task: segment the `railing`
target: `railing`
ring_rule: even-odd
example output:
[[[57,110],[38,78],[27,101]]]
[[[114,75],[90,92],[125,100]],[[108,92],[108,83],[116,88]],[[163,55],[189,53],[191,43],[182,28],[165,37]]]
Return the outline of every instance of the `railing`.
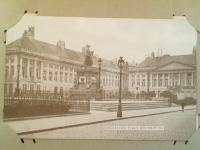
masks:
[[[79,91],[75,92],[74,94],[74,92],[70,94],[69,100],[68,101],[71,107],[71,110],[74,111],[78,111],[89,112],[90,110],[90,101],[88,93],[86,93],[82,91]]]
[[[22,92],[17,95],[7,96],[4,97],[4,114],[6,118],[20,117],[33,116],[49,115],[56,114],[62,114],[78,112],[89,112],[90,108],[89,99],[82,96],[83,97],[72,97],[70,98],[66,96],[66,97],[61,94],[46,92],[29,92],[31,91],[24,93]]]

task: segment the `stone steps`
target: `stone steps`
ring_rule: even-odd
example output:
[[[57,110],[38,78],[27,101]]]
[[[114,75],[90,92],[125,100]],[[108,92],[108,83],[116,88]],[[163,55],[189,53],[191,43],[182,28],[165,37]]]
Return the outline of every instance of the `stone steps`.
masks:
[[[130,110],[147,109],[162,108],[169,107],[167,102],[165,101],[151,102],[147,101],[149,102],[128,102],[122,103],[122,110],[125,111]],[[118,102],[117,101],[115,102],[109,102],[109,103],[104,101],[100,102],[96,102],[94,101],[90,103],[90,110],[103,111],[108,111],[110,112],[117,111],[118,106]],[[173,104],[172,103],[172,107],[178,105]]]

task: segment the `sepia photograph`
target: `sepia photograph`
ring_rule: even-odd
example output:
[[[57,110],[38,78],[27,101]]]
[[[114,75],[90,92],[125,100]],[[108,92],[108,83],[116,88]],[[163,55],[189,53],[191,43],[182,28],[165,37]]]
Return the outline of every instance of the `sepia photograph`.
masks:
[[[153,19],[105,18],[61,17],[55,17],[39,16],[31,14],[25,14],[17,24],[7,30],[6,41],[5,79],[4,86],[4,122],[16,132],[21,138],[54,139],[101,139],[124,140],[188,140],[196,130],[196,87],[197,83],[196,68],[196,45],[197,35],[196,30],[192,27],[184,16],[175,16],[171,19]]]

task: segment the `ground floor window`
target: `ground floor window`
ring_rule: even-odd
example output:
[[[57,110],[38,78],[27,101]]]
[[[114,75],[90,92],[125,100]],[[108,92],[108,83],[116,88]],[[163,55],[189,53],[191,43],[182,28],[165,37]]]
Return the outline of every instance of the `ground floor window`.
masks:
[[[27,84],[23,84],[23,90],[22,88],[23,92],[25,92],[27,91]]]
[[[12,95],[13,93],[13,84],[9,84],[9,95]]]
[[[40,85],[37,85],[37,91],[40,91],[41,87],[40,89]]]
[[[30,87],[30,92],[33,92],[34,90],[34,85],[31,84]]]

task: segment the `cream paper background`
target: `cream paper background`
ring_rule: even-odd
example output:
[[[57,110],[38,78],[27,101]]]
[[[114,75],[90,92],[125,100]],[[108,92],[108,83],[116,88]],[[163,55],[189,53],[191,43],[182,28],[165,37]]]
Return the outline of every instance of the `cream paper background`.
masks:
[[[23,15],[26,9],[29,13],[35,13],[37,10],[41,16],[55,16],[88,17],[129,18],[172,18],[172,13],[178,16],[185,15],[188,20],[196,29],[200,30],[200,0],[0,0],[0,71],[1,69],[0,78],[0,150],[18,149],[23,150],[27,149],[31,150],[33,149],[40,150],[46,149],[50,150],[65,149],[87,149],[85,150],[94,149],[112,149],[116,150],[127,149],[138,149],[136,150],[145,149],[151,150],[160,149],[182,149],[180,150],[189,149],[199,149],[200,145],[199,141],[200,135],[199,130],[196,131],[193,136],[189,140],[189,142],[186,146],[183,141],[177,141],[177,143],[174,147],[173,141],[120,141],[111,140],[113,141],[103,140],[36,140],[35,144],[30,140],[25,140],[24,145],[20,140],[18,136],[13,131],[3,124],[3,91],[4,71],[5,49],[5,43],[4,45],[5,37],[4,30],[8,29],[18,22]],[[197,82],[199,83],[200,75],[200,61],[198,58],[200,58],[200,34],[198,34],[197,53],[197,67],[198,77]],[[198,109],[197,113],[200,114],[200,103],[197,101]],[[198,84],[198,96],[200,93],[200,84]],[[199,120],[198,116],[196,120]]]

